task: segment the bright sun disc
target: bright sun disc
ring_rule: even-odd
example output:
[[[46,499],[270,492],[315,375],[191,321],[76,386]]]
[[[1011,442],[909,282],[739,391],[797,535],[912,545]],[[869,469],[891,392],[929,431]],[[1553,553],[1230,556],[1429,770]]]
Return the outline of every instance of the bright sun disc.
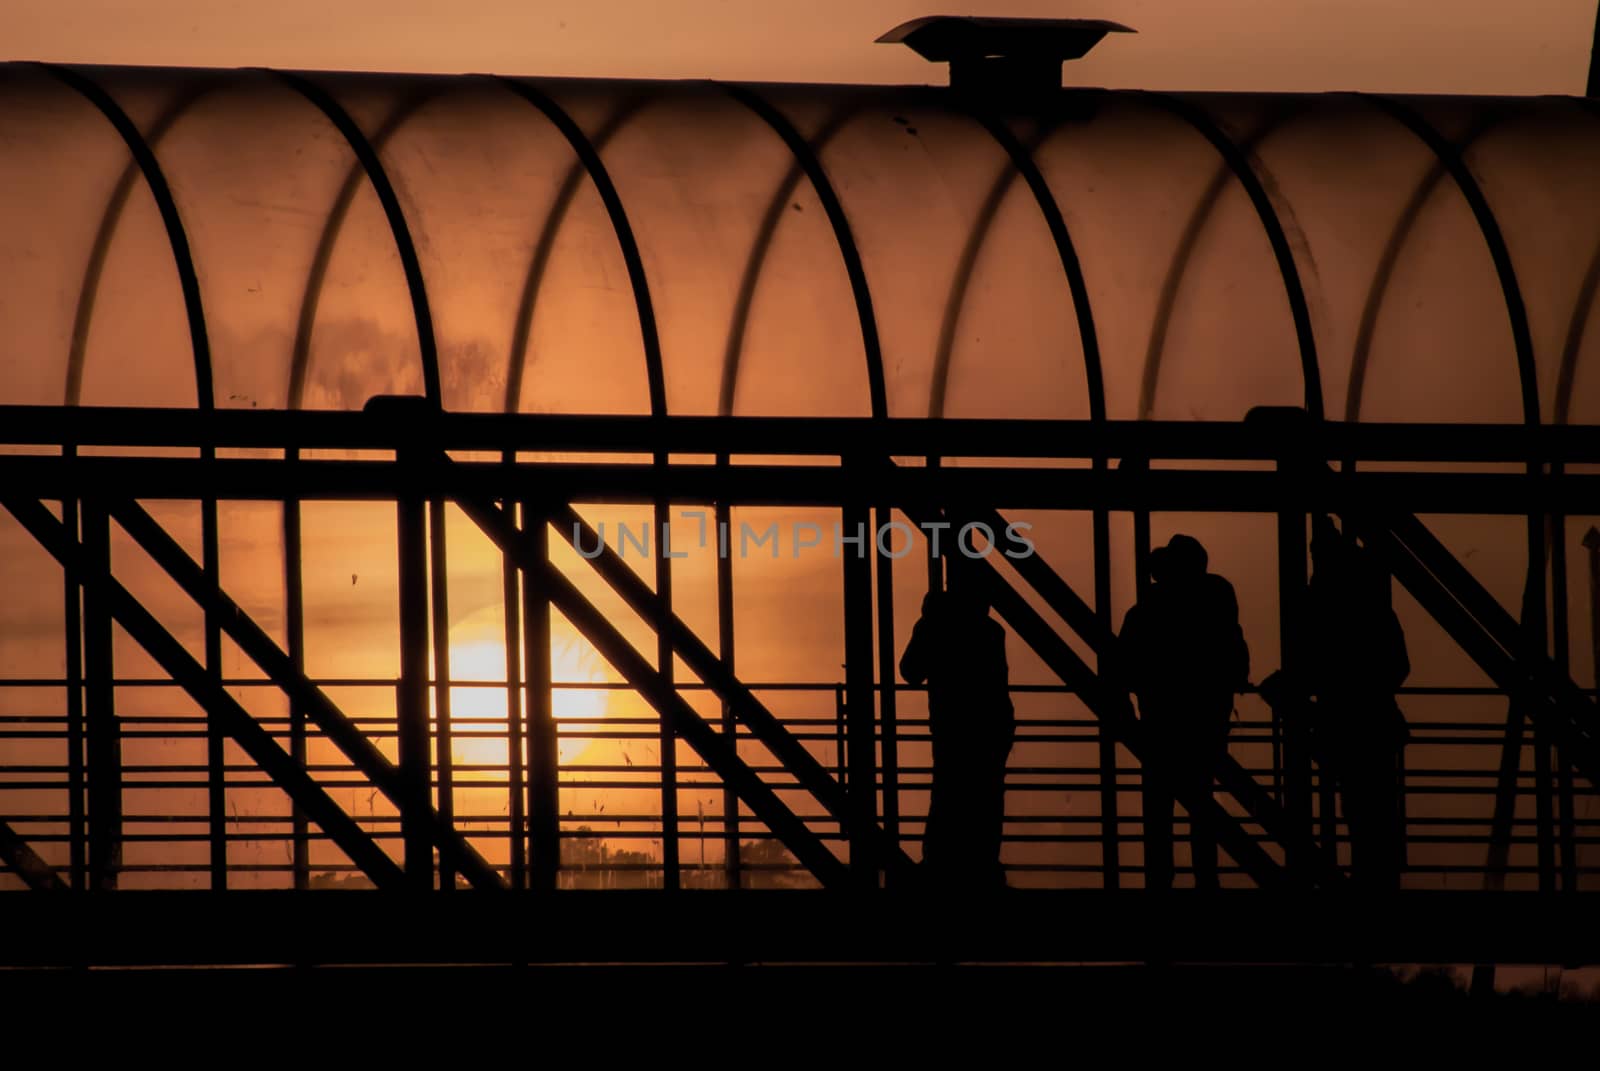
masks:
[[[451,742],[454,761],[467,765],[504,763],[508,699],[503,684],[506,679],[506,654],[501,623],[497,613],[479,611],[451,629],[451,717],[456,729]],[[560,687],[564,685],[604,685],[608,680],[600,656],[582,637],[558,624],[552,635],[551,666],[553,715],[557,720],[580,723],[600,721],[608,714],[608,692],[605,688]],[[558,747],[559,762],[568,763],[590,744],[586,740],[562,740]],[[481,684],[464,682],[500,682],[502,687],[486,687]]]

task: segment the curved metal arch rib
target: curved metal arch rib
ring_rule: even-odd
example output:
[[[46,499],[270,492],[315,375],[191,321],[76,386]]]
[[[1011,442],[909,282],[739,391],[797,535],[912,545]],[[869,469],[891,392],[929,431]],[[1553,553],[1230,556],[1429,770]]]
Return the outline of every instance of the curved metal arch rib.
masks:
[[[1425,144],[1449,173],[1471,210],[1489,251],[1503,295],[1512,332],[1522,397],[1524,422],[1530,426],[1540,424],[1536,366],[1526,308],[1503,234],[1480,186],[1466,165],[1460,147],[1451,144],[1416,111],[1390,98],[1362,95],[1366,100],[1408,129]]]
[[[984,203],[958,263],[941,328],[930,394],[929,416],[942,416],[956,331],[980,248],[986,239],[1006,193],[1018,175],[1024,179],[1050,233],[1069,287],[1080,340],[1091,420],[1103,421],[1106,417],[1103,371],[1097,331],[1082,266],[1060,207],[1031,154],[1057,127],[1047,126],[1039,132],[1032,145],[1024,145],[1003,122],[974,109],[969,114],[1007,154],[1011,163],[997,178]]]
[[[184,301],[192,348],[198,409],[207,410],[215,407],[211,355],[198,278],[187,236],[171,190],[149,145],[128,116],[108,93],[94,81],[72,69],[44,63],[43,69],[91,103],[115,128],[132,154],[158,207],[171,247]],[[78,346],[78,326],[75,322],[74,347]],[[87,336],[87,320],[83,321],[84,342]],[[91,268],[98,283],[98,271],[94,269],[92,253]],[[78,357],[80,386],[82,356]]]
[[[348,169],[324,223],[307,277],[296,325],[287,396],[289,409],[298,409],[302,406],[305,387],[309,374],[311,341],[321,294],[337,240],[366,172],[363,162],[358,158]],[[444,90],[416,94],[394,109],[369,140],[374,153],[380,152],[397,130],[424,106],[442,94]]]
[[[616,235],[628,273],[637,309],[646,365],[651,412],[655,416],[666,415],[665,379],[658,329],[641,253],[618,192],[593,144],[569,114],[544,93],[517,79],[497,77],[493,80],[544,114],[564,137],[579,158],[602,200]]]
[[[557,190],[530,259],[513,327],[511,349],[509,354],[504,409],[508,413],[517,411],[520,401],[535,310],[557,234],[565,219],[582,181],[589,172],[583,160],[579,159],[569,168]],[[590,140],[597,154],[639,113],[647,102],[645,97],[636,97],[625,102],[602,123]]]
[[[1557,379],[1552,422],[1564,425],[1569,419],[1572,395],[1577,372],[1576,365],[1597,291],[1600,287],[1600,243],[1597,243],[1575,300],[1564,341]],[[1586,112],[1600,119],[1600,102],[1585,98],[1575,102]]]
[[[1503,236],[1478,182],[1467,168],[1460,149],[1444,139],[1435,128],[1409,107],[1387,98],[1369,97],[1373,104],[1416,135],[1444,165],[1470,207],[1494,264],[1510,321],[1522,395],[1524,424],[1531,427],[1540,424],[1541,414],[1537,393],[1537,375],[1526,309]],[[1550,547],[1551,534],[1545,517],[1531,511],[1527,516],[1527,566],[1520,622],[1527,634],[1527,646],[1542,657],[1547,649],[1547,597],[1545,577],[1552,558]],[[1520,725],[1523,712],[1513,699],[1507,714],[1507,744],[1502,763],[1502,781],[1520,768],[1521,759],[1512,746],[1513,725]],[[1499,854],[1502,843],[1496,833],[1488,847],[1488,878],[1503,877],[1504,857]],[[1531,477],[1542,473],[1544,465],[1531,459],[1526,467]],[[1496,828],[1505,820],[1503,809],[1497,800],[1494,819]]]
[[[1597,243],[1576,298],[1564,340],[1554,399],[1553,423],[1564,424],[1568,422],[1576,376],[1576,366],[1597,292],[1600,288],[1600,244]]]
[[[718,83],[722,89],[761,118],[786,144],[809,180],[829,220],[843,259],[857,309],[867,367],[871,415],[876,418],[887,417],[886,382],[878,330],[870,292],[860,254],[841,204],[815,150],[774,106],[746,86]]]
[[[1397,220],[1383,249],[1364,303],[1352,354],[1352,363],[1348,382],[1344,420],[1358,421],[1364,395],[1364,386],[1376,324],[1399,256],[1413,233],[1416,222],[1438,184],[1449,171],[1444,161],[1436,156],[1434,163],[1418,184]],[[1492,118],[1477,123],[1462,140],[1459,148],[1462,152],[1485,133],[1495,122]]]
[[[414,314],[424,378],[424,392],[431,405],[443,408],[436,339],[420,263],[408,224],[394,188],[373,146],[347,112],[322,88],[304,77],[285,71],[271,71],[273,75],[298,92],[322,112],[344,138],[358,159],[382,206],[400,257]]]
[[[1236,174],[1224,160],[1218,167],[1196,203],[1187,220],[1166,273],[1153,315],[1142,374],[1138,410],[1138,419],[1148,419],[1153,410],[1167,335],[1176,301],[1200,237],[1222,198],[1222,194]],[[1291,113],[1283,112],[1267,120],[1239,144],[1240,152],[1248,158],[1268,138],[1291,120]]]
[[[137,160],[131,160],[120,175],[108,199],[92,244],[76,304],[64,392],[64,405],[73,406],[80,403],[88,338],[105,263],[135,182],[141,173]],[[153,153],[156,146],[179,120],[214,87],[204,85],[182,95],[160,115],[143,137]]]
[[[1187,123],[1213,145],[1247,193],[1271,247],[1284,287],[1294,325],[1302,368],[1306,409],[1315,420],[1323,417],[1321,380],[1314,333],[1301,277],[1281,221],[1264,186],[1251,164],[1246,151],[1228,137],[1204,111],[1183,99],[1166,94],[1141,91],[1140,95]]]
[[[324,224],[306,281],[298,317],[288,389],[288,403],[291,409],[300,408],[309,374],[311,338],[321,294],[334,248],[365,173],[358,159],[348,169]],[[553,240],[585,172],[580,161],[569,170],[541,233],[522,292],[508,365],[505,411],[514,412],[518,402],[533,311]],[[381,152],[391,138],[425,107],[451,91],[451,87],[440,87],[414,95],[394,109],[369,139],[375,151]],[[639,102],[619,110],[595,137],[596,146],[604,144],[636,112]]]
[[[742,272],[740,286],[730,318],[719,388],[717,414],[723,416],[732,415],[746,334],[757,285],[778,226],[784,217],[784,210],[800,181],[806,174],[804,167],[796,160],[775,189],[759,224]],[[819,152],[843,127],[861,112],[860,105],[847,105],[834,112],[809,141],[813,153]]]

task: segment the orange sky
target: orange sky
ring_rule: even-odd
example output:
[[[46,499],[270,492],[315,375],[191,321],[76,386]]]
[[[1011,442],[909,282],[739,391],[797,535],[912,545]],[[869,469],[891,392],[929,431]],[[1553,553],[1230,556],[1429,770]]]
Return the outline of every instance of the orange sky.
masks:
[[[908,18],[942,11],[1040,16],[1110,17],[1140,30],[1140,37],[1113,39],[1069,71],[1084,84],[1191,89],[1308,90],[1342,89],[1392,92],[1579,93],[1584,87],[1596,0],[1098,0],[1072,4],[1042,0],[975,0],[945,6],[926,0],[810,0],[802,5],[721,0],[249,0],[7,0],[0,4],[0,57],[74,62],[493,72],[585,76],[704,77],[793,81],[916,82],[944,77],[903,49],[872,44],[877,34]]]

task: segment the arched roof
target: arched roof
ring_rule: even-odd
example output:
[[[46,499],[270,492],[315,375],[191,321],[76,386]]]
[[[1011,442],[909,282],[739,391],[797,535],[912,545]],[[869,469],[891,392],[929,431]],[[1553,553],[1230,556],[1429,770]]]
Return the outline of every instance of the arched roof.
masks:
[[[1600,205],[1591,194],[1600,154],[1600,118],[1581,100],[1173,94],[1064,90],[1028,114],[994,114],[940,89],[8,66],[0,67],[0,168],[7,192],[0,235],[0,402],[357,408],[373,393],[421,392],[449,409],[688,414],[1236,418],[1255,405],[1301,405],[1335,420],[1594,421],[1600,411],[1593,309],[1600,284]]]

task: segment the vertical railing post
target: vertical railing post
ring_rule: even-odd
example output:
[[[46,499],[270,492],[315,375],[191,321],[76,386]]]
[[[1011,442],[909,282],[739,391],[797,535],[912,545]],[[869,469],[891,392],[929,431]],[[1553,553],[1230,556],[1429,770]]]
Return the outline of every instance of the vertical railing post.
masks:
[[[434,669],[434,772],[437,782],[437,809],[441,822],[454,827],[453,762],[452,755],[450,625],[448,587],[448,553],[446,533],[446,502],[436,496],[428,502],[431,575],[431,595],[432,649]],[[439,888],[446,891],[455,887],[456,875],[453,866],[442,857],[439,863]]]
[[[944,555],[942,551],[936,552],[936,547],[943,545],[940,538],[950,536],[947,525],[945,529],[937,529],[927,534],[929,542],[929,552],[926,564],[927,568],[927,587],[930,592],[943,590],[945,582],[944,575]],[[930,477],[934,477],[942,464],[942,458],[937,455],[931,455],[926,459]],[[935,524],[942,516],[934,509]],[[930,478],[930,487],[935,482]]]
[[[1568,575],[1568,559],[1566,541],[1566,517],[1557,512],[1549,518],[1550,547],[1552,644],[1556,664],[1562,677],[1570,680],[1571,668]],[[1560,887],[1564,891],[1576,891],[1578,878],[1576,851],[1577,838],[1574,808],[1575,796],[1572,764],[1564,746],[1558,746],[1556,750],[1559,802]],[[1562,471],[1562,464],[1551,465],[1552,477],[1558,479]]]
[[[926,562],[926,583],[928,593],[941,592],[945,589],[945,577],[944,546],[949,542],[941,537],[953,537],[946,524],[944,528],[935,527],[925,533],[928,543],[928,552]],[[928,455],[927,461],[930,477],[935,475],[943,463],[940,455]],[[922,822],[921,842],[926,850],[927,836],[927,819],[925,810]],[[934,519],[932,523],[937,525],[943,522],[943,513],[936,507],[929,510]],[[898,681],[897,674],[889,677],[891,683]],[[922,708],[926,717],[927,708],[925,701]],[[930,486],[934,486],[934,481],[930,479]],[[899,673],[897,664],[894,673]]]
[[[1149,568],[1152,541],[1150,512],[1142,506],[1132,512],[1134,581],[1135,602],[1144,601],[1150,587]],[[1105,751],[1109,742],[1113,759],[1109,773],[1111,780],[1110,796],[1115,800],[1117,791],[1114,742],[1108,740],[1108,726],[1104,719],[1097,719],[1097,727],[1101,742],[1102,769],[1105,767]],[[1143,799],[1141,799],[1141,823],[1140,848],[1145,884],[1149,884],[1149,845]],[[1136,477],[1149,471],[1149,460],[1141,457],[1128,457],[1121,460],[1119,468]],[[1120,875],[1107,874],[1103,879],[1107,888],[1117,888],[1120,883]],[[1150,773],[1149,769],[1142,766],[1140,772],[1141,787]],[[1113,827],[1116,822],[1115,807],[1113,803]],[[1120,853],[1116,860],[1120,870]],[[1105,808],[1103,788],[1102,808]]]
[[[80,892],[87,887],[87,856],[85,810],[83,651],[83,628],[81,576],[70,563],[63,569],[66,699],[66,731],[68,786],[69,887]],[[67,497],[62,504],[63,525],[69,538],[80,538],[79,502]],[[70,460],[76,456],[76,447],[69,443],[63,447],[63,455]]]
[[[303,545],[302,504],[297,498],[288,498],[283,501],[286,637],[289,657],[297,674],[305,674]],[[309,826],[306,815],[298,803],[293,803],[291,816],[293,888],[300,890],[309,888],[310,865],[309,854]],[[289,705],[290,753],[296,764],[308,769],[307,714],[303,706],[292,698]],[[286,451],[286,466],[292,471],[298,461],[299,449],[292,448]]]
[[[1280,663],[1289,680],[1304,680],[1304,631],[1308,577],[1306,533],[1307,514],[1300,490],[1313,473],[1307,454],[1303,414],[1293,413],[1293,422],[1275,426],[1284,448],[1277,465],[1280,498],[1277,527],[1280,648]],[[1283,806],[1293,845],[1313,836],[1310,752],[1304,726],[1291,721],[1282,727]],[[1286,862],[1291,872],[1311,867],[1313,860],[1298,858],[1298,849],[1285,846]]]
[[[1118,820],[1119,804],[1117,792],[1116,745],[1105,724],[1097,719],[1096,728],[1100,783],[1101,835],[1103,883],[1106,889],[1120,888],[1120,844]],[[1097,500],[1092,513],[1092,545],[1095,614],[1107,635],[1114,635],[1116,628],[1112,612],[1112,571],[1109,511]],[[1108,461],[1102,454],[1093,459],[1094,471],[1103,478],[1108,474]],[[1103,657],[1097,660],[1097,672],[1103,671]],[[1101,494],[1105,494],[1106,484],[1101,482]]]
[[[1600,529],[1591,526],[1583,537],[1582,544],[1586,552],[1588,575],[1591,651],[1591,679],[1600,690]],[[1566,775],[1570,783],[1570,763],[1566,763]],[[1576,873],[1569,887],[1577,889]],[[1574,859],[1573,866],[1576,870],[1576,847],[1573,851]]]
[[[1301,612],[1306,584],[1306,570],[1303,558],[1305,544],[1304,515],[1285,512],[1279,516],[1279,569],[1281,660],[1293,680],[1303,660],[1300,644]],[[1313,835],[1310,755],[1303,725],[1290,722],[1282,727],[1283,805],[1289,828],[1296,836],[1292,844],[1299,844],[1298,834]],[[1286,847],[1286,860],[1291,871],[1310,864],[1310,860],[1297,858],[1295,848]]]
[[[92,499],[82,502],[83,542],[87,576],[84,591],[85,719],[87,764],[88,844],[89,887],[96,891],[116,888],[122,853],[122,755],[120,726],[115,709],[112,614],[102,578],[111,575],[110,522],[103,504]]]
[[[835,753],[835,775],[841,787],[848,789],[849,781],[849,773],[847,763],[847,715],[848,705],[846,697],[846,688],[842,683],[834,687],[835,709],[834,737]]]
[[[719,652],[730,673],[736,673],[736,651],[733,600],[733,574],[730,548],[731,508],[726,500],[721,500],[715,506],[715,535]],[[737,796],[731,789],[723,788],[724,841],[726,884],[729,889],[739,889],[742,885],[739,833],[740,820]],[[721,704],[722,732],[732,748],[737,752],[737,721],[733,705],[725,700]],[[726,455],[718,455],[719,472],[726,475],[730,458]]]
[[[509,842],[509,883],[512,889],[524,889],[528,883],[527,850],[526,794],[524,768],[524,710],[521,665],[523,655],[521,617],[523,607],[518,571],[510,553],[502,553],[502,585],[505,656],[506,661],[508,838]],[[518,509],[517,501],[509,498],[503,503],[506,513],[514,522]],[[514,460],[514,452],[507,451],[505,459],[509,470]]]
[[[1552,763],[1553,746],[1551,742],[1548,722],[1535,718],[1532,723],[1534,744],[1533,751],[1535,782],[1535,810],[1537,827],[1536,850],[1539,890],[1546,894],[1556,889],[1554,786]]]
[[[874,533],[869,530],[869,512],[863,482],[869,469],[857,457],[842,458],[849,487],[842,513],[842,528],[834,542],[843,560],[843,573],[848,785],[846,801],[851,876],[856,887],[877,887],[877,862],[871,847],[876,823],[876,758],[873,647],[873,598],[871,554],[875,545]]]
[[[214,891],[227,888],[227,853],[226,734],[216,712],[206,711],[209,836],[209,858],[210,886]],[[220,589],[220,537],[217,499],[207,498],[202,501],[202,565],[208,584]],[[207,611],[204,622],[205,667],[213,684],[220,687],[222,680],[220,623]],[[201,453],[204,458],[214,457],[214,451],[209,446]]]
[[[1528,554],[1524,612],[1521,623],[1525,650],[1517,653],[1531,666],[1549,658],[1548,584],[1548,560],[1547,543],[1549,519],[1533,504],[1526,517],[1526,535]],[[1531,717],[1535,774],[1538,879],[1540,892],[1553,892],[1556,886],[1555,788],[1552,776],[1553,735],[1548,719]],[[1526,466],[1529,479],[1537,487],[1544,479],[1543,461],[1533,457]]]
[[[560,865],[559,790],[559,740],[553,709],[551,685],[551,606],[537,576],[523,573],[524,670],[527,686],[526,717],[529,760],[529,846],[530,888],[550,891],[557,887]],[[548,564],[548,524],[544,513],[525,502],[523,508],[525,544],[536,562]]]
[[[1600,689],[1600,528],[1590,527],[1583,538],[1583,545],[1586,549],[1589,577],[1589,597],[1591,644],[1591,675],[1597,689]]]
[[[408,885],[416,890],[432,888],[432,849],[423,816],[430,792],[431,768],[428,699],[429,626],[427,508],[420,491],[413,490],[428,457],[416,448],[399,450],[398,458],[412,485],[397,496],[397,537],[399,560],[400,676],[397,704],[399,770],[402,784],[401,821],[404,844],[404,867]]]
[[[882,818],[887,845],[899,846],[898,728],[897,721],[897,660],[894,606],[893,551],[894,531],[885,529],[894,520],[890,506],[880,504],[874,512],[874,539],[876,574],[878,658],[881,752],[878,762],[882,780]],[[886,871],[886,883],[896,879]],[[907,533],[907,539],[914,544],[914,538]],[[884,544],[879,545],[880,534]]]
[[[659,719],[658,751],[660,756],[662,835],[662,887],[669,890],[680,888],[681,883],[676,746],[676,734],[669,718],[663,712]],[[665,685],[671,687],[674,680],[674,654],[667,623],[672,613],[672,559],[684,553],[671,550],[669,505],[664,498],[657,498],[653,506],[653,524],[658,540],[655,562],[657,620],[655,624],[657,639],[657,668]],[[655,462],[660,470],[668,464],[666,454],[658,454]]]

